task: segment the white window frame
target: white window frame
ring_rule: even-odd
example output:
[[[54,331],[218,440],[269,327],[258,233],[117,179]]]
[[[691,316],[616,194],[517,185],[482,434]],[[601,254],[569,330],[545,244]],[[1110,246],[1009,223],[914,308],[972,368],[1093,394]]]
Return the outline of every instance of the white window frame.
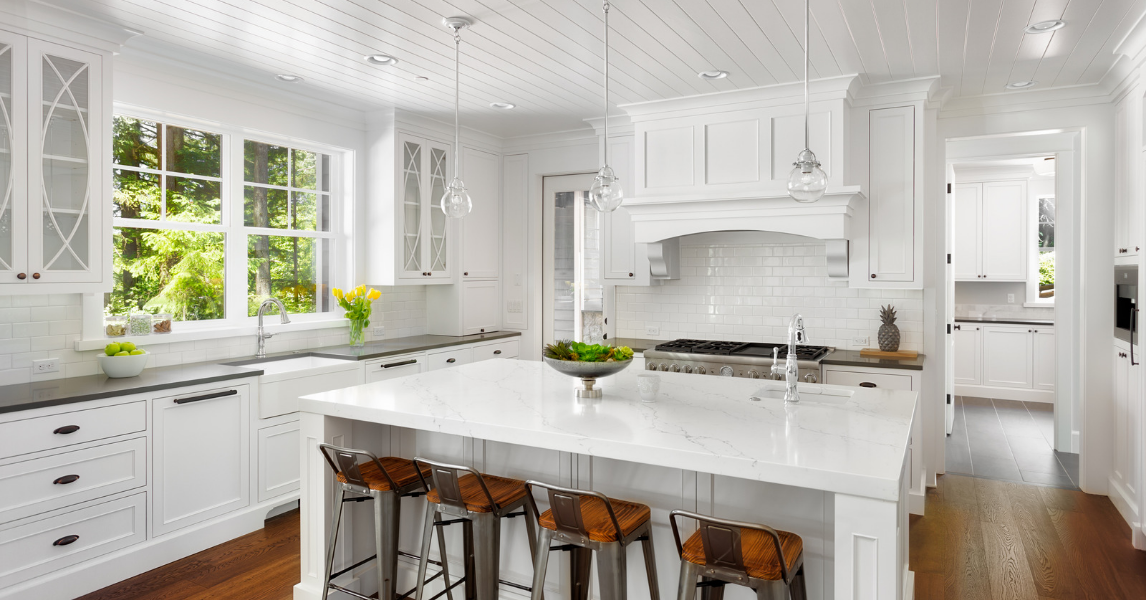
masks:
[[[1030,254],[1030,269],[1026,284],[1026,301],[1022,306],[1027,307],[1044,307],[1053,308],[1055,304],[1054,297],[1047,299],[1039,298],[1039,259],[1040,253],[1038,243],[1038,229],[1039,207],[1041,200],[1046,198],[1055,199],[1054,195],[1031,196],[1033,202],[1029,202],[1031,208],[1031,233],[1029,242]]]
[[[122,225],[156,229],[175,228],[194,231],[221,232],[226,235],[224,281],[226,318],[206,321],[176,322],[170,334],[139,336],[146,344],[219,338],[254,334],[258,317],[247,316],[247,235],[263,235],[330,239],[332,251],[329,280],[332,287],[353,287],[354,260],[353,251],[354,181],[354,151],[270,132],[201,119],[155,109],[115,103],[113,114],[133,117],[186,128],[199,129],[221,135],[221,180],[222,212],[220,225],[179,223],[178,228],[163,221],[133,220],[126,224],[115,218],[113,228]],[[331,156],[330,191],[330,232],[317,232],[248,227],[244,225],[244,206],[243,145],[245,140],[282,146]],[[76,344],[77,351],[100,348],[108,342],[103,325],[103,293],[83,294],[83,336]],[[291,324],[282,325],[274,318],[272,331],[285,331],[345,327],[344,311],[335,303],[328,313],[291,314]],[[132,169],[150,173],[154,169]],[[107,168],[119,168],[112,163]],[[277,189],[282,186],[263,186]]]

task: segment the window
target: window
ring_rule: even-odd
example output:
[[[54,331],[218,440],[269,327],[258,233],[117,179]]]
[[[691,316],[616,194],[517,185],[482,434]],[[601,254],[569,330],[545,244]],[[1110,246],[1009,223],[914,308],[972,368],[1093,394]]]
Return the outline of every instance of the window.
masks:
[[[287,143],[250,139],[241,131],[220,127],[200,127],[123,114],[113,117],[113,290],[103,296],[103,314],[172,313],[176,330],[196,327],[190,322],[239,323],[256,314],[260,303],[270,296],[282,300],[292,315],[323,314],[335,308],[329,293],[333,271],[340,266],[335,250],[349,248],[349,242],[337,239],[337,196],[334,189],[338,153],[295,142]]]
[[[1028,303],[1041,303],[1050,304],[1054,302],[1055,289],[1054,285],[1055,269],[1055,197],[1038,197],[1036,212],[1036,230],[1037,234],[1035,242],[1036,272],[1033,281],[1028,284]]]

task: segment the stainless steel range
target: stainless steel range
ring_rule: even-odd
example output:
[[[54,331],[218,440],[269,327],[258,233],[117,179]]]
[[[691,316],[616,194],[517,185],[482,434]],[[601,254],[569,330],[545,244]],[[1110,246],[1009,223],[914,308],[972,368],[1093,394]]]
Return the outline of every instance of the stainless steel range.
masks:
[[[781,375],[773,375],[772,367],[774,355],[783,363],[788,356],[788,345],[777,343],[737,342],[680,339],[660,344],[644,352],[646,370],[653,370],[763,379],[783,379]],[[797,362],[803,380],[817,384],[820,371],[820,361],[834,349],[824,346],[800,345],[795,347]]]

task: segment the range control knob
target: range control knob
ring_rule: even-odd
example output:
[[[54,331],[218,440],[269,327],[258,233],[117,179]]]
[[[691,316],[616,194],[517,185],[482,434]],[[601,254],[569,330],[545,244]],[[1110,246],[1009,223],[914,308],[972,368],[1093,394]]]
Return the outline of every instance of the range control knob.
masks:
[[[699,366],[697,367],[696,368],[696,373],[699,374],[706,374],[706,368],[703,366]]]
[[[666,363],[661,363],[659,366],[659,370],[662,371],[668,371],[670,366]]]
[[[724,366],[720,368],[719,373],[721,376],[728,377],[732,377],[734,373],[733,369],[729,366]]]
[[[687,373],[693,373],[694,369],[692,365],[687,365],[685,366],[684,367],[684,372]]]
[[[657,363],[653,362],[651,362],[646,365],[646,370],[655,371],[657,368]]]
[[[753,370],[749,372],[749,377],[753,379],[757,379],[760,378],[760,373],[755,370]]]
[[[676,364],[672,364],[670,368],[671,372],[680,372],[680,368],[681,367]]]

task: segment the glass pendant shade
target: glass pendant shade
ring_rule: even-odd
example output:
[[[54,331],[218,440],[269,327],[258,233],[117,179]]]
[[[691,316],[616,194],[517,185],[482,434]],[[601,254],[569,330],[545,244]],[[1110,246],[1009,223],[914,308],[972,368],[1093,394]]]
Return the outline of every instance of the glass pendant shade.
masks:
[[[459,177],[454,177],[449,184],[440,201],[440,207],[444,214],[452,218],[460,218],[464,217],[470,213],[472,209],[472,201],[462,181]]]
[[[824,194],[827,188],[828,178],[814,154],[810,149],[805,149],[799,155],[790,174],[787,185],[790,196],[798,202],[810,203],[819,200]]]
[[[594,208],[601,212],[611,212],[620,207],[623,201],[623,191],[619,180],[609,166],[605,164],[596,176],[589,193],[589,201]]]

